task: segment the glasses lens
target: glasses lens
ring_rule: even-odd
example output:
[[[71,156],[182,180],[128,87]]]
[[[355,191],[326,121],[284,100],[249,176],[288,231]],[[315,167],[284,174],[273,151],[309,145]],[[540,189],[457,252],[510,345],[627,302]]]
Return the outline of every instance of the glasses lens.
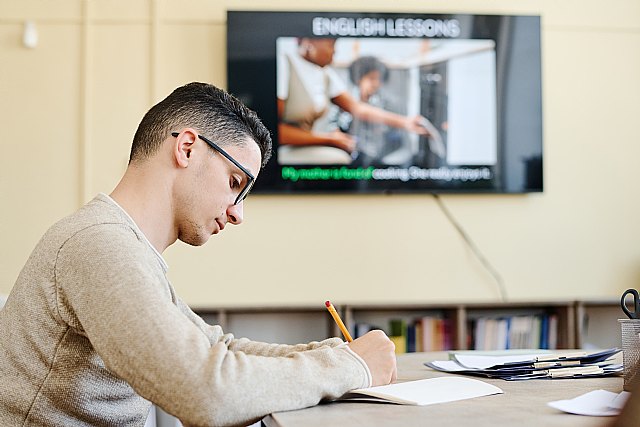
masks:
[[[251,190],[255,181],[255,179],[248,170],[245,169],[245,168],[223,149],[202,135],[197,136],[204,141],[215,150],[221,154],[246,174],[248,181],[246,185],[237,197],[234,203],[236,205],[244,200],[248,194]],[[172,135],[177,136],[177,133],[172,133]]]
[[[254,179],[248,176],[249,181],[245,187],[243,189],[236,199],[235,204],[237,204],[243,201],[247,196],[251,190],[255,181]]]

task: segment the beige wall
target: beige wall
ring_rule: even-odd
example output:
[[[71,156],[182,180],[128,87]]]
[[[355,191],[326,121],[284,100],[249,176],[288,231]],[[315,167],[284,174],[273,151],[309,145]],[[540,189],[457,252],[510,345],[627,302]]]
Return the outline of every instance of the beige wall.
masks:
[[[77,208],[99,191],[110,192],[125,168],[130,142],[139,120],[149,106],[183,83],[199,80],[225,87],[225,9],[265,9],[267,1],[163,0],[0,0],[0,123],[2,150],[0,169],[0,293],[8,293],[33,246],[51,223]],[[360,10],[365,2],[369,11],[542,14],[545,193],[526,195],[450,195],[441,197],[504,279],[510,300],[542,300],[615,297],[628,287],[640,287],[640,195],[636,173],[640,150],[640,1],[612,0],[604,3],[594,0],[456,1],[416,0],[352,2],[323,1],[323,9]],[[495,282],[462,241],[429,195],[280,197],[254,195],[246,201],[244,226],[229,229],[200,249],[177,244],[166,252],[171,278],[179,293],[193,306],[306,304],[320,306],[326,298],[341,303],[379,302],[494,301],[499,299]],[[40,36],[37,48],[28,50],[21,45],[23,23],[34,19]],[[316,10],[320,2],[286,0],[269,2],[269,9]]]

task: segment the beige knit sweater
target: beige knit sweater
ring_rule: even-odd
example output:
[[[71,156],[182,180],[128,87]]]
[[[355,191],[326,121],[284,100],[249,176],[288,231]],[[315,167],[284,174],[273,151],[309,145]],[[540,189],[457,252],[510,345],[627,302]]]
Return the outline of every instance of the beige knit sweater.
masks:
[[[166,276],[166,264],[127,214],[108,196],[101,194],[77,212],[54,225],[37,245],[19,276],[0,315],[0,426],[112,426],[143,425],[152,401],[190,426],[239,425],[250,423],[271,412],[301,408],[317,404],[321,399],[338,397],[349,390],[370,385],[370,375],[361,359],[335,339],[294,346],[258,343],[224,334],[220,327],[207,325],[177,297]],[[218,284],[221,294],[227,285]]]

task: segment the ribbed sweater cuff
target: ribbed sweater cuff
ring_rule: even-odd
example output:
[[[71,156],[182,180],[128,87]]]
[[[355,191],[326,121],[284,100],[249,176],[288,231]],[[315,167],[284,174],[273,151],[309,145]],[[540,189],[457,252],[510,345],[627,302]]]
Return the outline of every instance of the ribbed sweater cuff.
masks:
[[[366,375],[366,384],[365,388],[372,387],[372,375],[370,370],[368,366],[364,360],[347,345],[347,343],[343,343],[335,348],[342,348],[346,349],[348,353],[354,357],[363,367],[365,371]]]

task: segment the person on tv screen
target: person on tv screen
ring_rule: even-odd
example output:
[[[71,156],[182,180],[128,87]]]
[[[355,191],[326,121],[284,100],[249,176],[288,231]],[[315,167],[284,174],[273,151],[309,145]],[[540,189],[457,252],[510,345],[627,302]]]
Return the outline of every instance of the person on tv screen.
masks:
[[[167,277],[168,266],[161,254],[178,240],[199,247],[228,226],[243,223],[243,201],[271,154],[271,138],[258,116],[229,94],[206,83],[191,83],[178,88],[146,113],[134,135],[128,168],[111,195],[100,194],[76,212],[52,226],[42,238],[23,267],[0,315],[0,426],[33,425],[44,426],[143,425],[153,402],[186,425],[247,425],[270,413],[312,406],[324,399],[334,399],[353,389],[391,383],[397,377],[394,345],[382,331],[373,331],[347,344],[336,338],[306,344],[284,345],[256,342],[224,332],[219,325],[208,325],[179,298]],[[249,265],[254,254],[250,249],[237,254]],[[212,278],[219,294],[234,283],[221,283]],[[242,280],[242,272],[236,272],[237,280]],[[212,271],[226,268],[219,264]]]
[[[352,163],[351,153],[356,150],[356,138],[337,129],[329,130],[318,130],[317,122],[327,113],[330,103],[335,104],[358,120],[382,124],[426,136],[428,132],[424,125],[425,118],[420,115],[409,117],[390,112],[355,98],[348,91],[345,84],[329,65],[333,62],[336,40],[329,38],[299,38],[296,55],[286,55],[284,64],[278,67],[278,109],[279,123],[278,128],[280,148],[278,155],[280,163],[304,163],[321,164]]]
[[[365,166],[375,163],[386,163],[385,155],[397,155],[399,151],[403,151],[403,132],[395,128],[391,128],[385,124],[356,119],[350,114],[343,111],[336,116],[339,128],[353,136],[356,141],[356,149],[353,163]],[[391,103],[380,91],[389,78],[389,69],[382,61],[372,56],[363,56],[352,62],[348,69],[350,81],[353,85],[352,95],[361,102],[386,110],[393,110]]]

